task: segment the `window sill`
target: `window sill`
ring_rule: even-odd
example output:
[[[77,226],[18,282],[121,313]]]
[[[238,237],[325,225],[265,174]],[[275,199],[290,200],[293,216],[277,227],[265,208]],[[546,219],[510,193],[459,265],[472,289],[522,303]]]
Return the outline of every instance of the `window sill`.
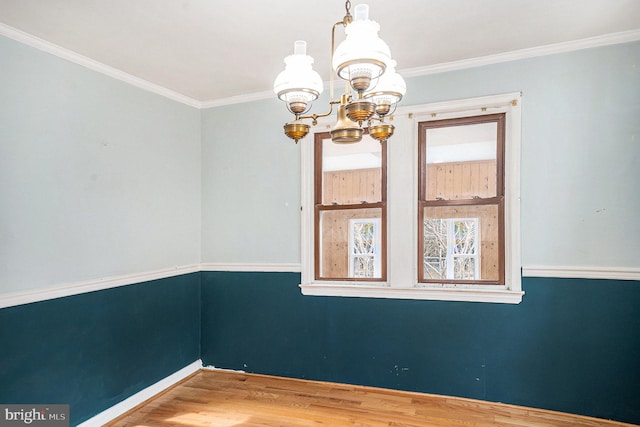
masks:
[[[497,303],[518,304],[522,301],[523,291],[514,291],[503,288],[491,289],[485,287],[472,289],[468,288],[421,287],[391,287],[385,284],[378,286],[355,284],[316,283],[309,284],[300,284],[302,295],[319,296],[328,296],[374,298],[430,300],[469,302],[484,302]]]

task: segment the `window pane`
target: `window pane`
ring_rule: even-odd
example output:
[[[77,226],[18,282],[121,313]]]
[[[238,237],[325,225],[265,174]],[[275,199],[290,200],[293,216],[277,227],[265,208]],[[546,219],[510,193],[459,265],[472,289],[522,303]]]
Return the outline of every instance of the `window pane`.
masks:
[[[498,129],[496,121],[487,123],[431,128],[426,128],[426,171],[425,180],[426,200],[450,200],[495,197],[497,193],[497,135]]]
[[[456,254],[476,254],[476,227],[477,221],[474,219],[454,219],[452,225],[453,229],[454,241],[453,252]]]
[[[445,206],[425,207],[423,230],[424,235],[423,262],[424,280],[500,280],[498,205],[473,205],[471,206]]]
[[[376,223],[364,220],[363,222],[352,222],[351,227],[351,231],[352,246],[351,250],[353,255],[366,254],[371,255],[375,253],[375,229]]]
[[[463,280],[476,280],[476,259],[473,257],[457,257],[454,261],[454,279]]]
[[[323,186],[322,204],[326,205],[339,204],[359,204],[363,202],[371,203],[381,201],[381,165],[382,149],[380,143],[365,135],[362,141],[356,144],[335,144],[329,139],[323,140],[322,146]]]
[[[330,279],[361,278],[381,278],[380,266],[381,262],[381,237],[380,220],[382,213],[382,208],[366,208],[362,209],[350,209],[324,210],[320,211],[320,259],[319,274],[321,278]]]
[[[374,257],[369,256],[355,256],[353,262],[353,273],[352,277],[357,278],[371,278],[375,277]]]
[[[448,226],[447,221],[442,219],[425,219],[424,224],[424,268],[425,278],[436,279],[441,279],[446,278],[446,265],[448,242],[448,233],[447,235]]]

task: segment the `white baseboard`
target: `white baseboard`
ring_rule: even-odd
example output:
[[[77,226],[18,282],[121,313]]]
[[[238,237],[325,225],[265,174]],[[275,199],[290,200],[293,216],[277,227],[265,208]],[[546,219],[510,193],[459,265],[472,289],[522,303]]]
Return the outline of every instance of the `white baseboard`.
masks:
[[[201,360],[197,360],[184,368],[150,386],[102,412],[77,426],[79,427],[99,427],[109,422],[122,415],[184,379],[201,369],[203,365]]]
[[[219,368],[212,365],[202,366],[202,370],[215,371],[225,372],[242,373],[246,373],[246,371],[240,370],[236,370],[223,368]]]

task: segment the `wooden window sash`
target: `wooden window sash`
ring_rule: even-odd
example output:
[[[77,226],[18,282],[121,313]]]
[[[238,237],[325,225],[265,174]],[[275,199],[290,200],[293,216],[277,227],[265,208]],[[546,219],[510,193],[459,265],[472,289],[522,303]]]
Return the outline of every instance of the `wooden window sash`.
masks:
[[[419,234],[417,251],[418,257],[418,282],[428,284],[457,285],[505,285],[505,217],[504,213],[505,193],[505,137],[506,129],[505,125],[506,117],[504,113],[497,114],[419,122],[418,142],[419,158],[418,168],[419,172],[418,193],[418,229]],[[486,280],[482,279],[474,280],[425,279],[424,274],[424,211],[425,207],[444,206],[480,206],[482,205],[496,205],[498,209],[498,280]],[[428,129],[488,123],[497,123],[496,152],[496,197],[447,200],[426,200],[427,165],[426,161],[427,147],[426,133]]]
[[[323,142],[331,137],[329,132],[314,134],[314,205],[314,279],[321,281],[354,282],[387,282],[387,276],[387,162],[387,150],[386,143],[382,143],[381,158],[381,201],[353,204],[323,204],[323,178],[322,149]],[[360,209],[370,209],[381,209],[380,224],[380,235],[381,239],[380,248],[380,269],[381,277],[375,278],[326,277],[320,275],[320,259],[321,255],[320,248],[320,217],[322,211],[336,211]]]

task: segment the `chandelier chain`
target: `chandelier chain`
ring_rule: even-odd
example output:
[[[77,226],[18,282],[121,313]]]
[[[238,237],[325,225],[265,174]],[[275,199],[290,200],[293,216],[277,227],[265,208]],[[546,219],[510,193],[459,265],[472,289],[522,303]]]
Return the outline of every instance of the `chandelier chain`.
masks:
[[[344,18],[343,19],[343,25],[345,26],[352,22],[352,18],[353,19],[350,13],[351,3],[349,0],[347,0],[345,3],[346,14]]]

